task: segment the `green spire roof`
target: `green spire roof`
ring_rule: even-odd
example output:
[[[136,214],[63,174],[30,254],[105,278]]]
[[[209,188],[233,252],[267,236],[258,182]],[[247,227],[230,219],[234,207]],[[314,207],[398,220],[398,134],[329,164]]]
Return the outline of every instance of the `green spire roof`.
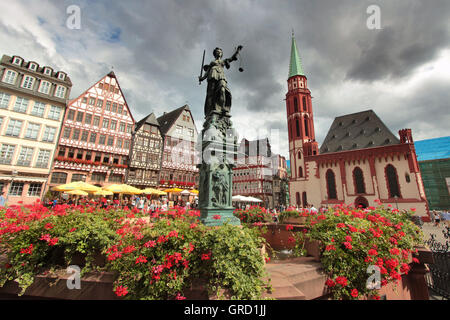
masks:
[[[304,77],[304,74],[300,57],[298,53],[297,47],[295,39],[294,34],[292,34],[292,38],[291,53],[289,69],[289,78],[296,75],[303,75]]]

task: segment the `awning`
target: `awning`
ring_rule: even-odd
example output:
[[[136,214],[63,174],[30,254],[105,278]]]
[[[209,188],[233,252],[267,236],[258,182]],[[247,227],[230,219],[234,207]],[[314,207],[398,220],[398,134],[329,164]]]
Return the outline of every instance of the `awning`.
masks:
[[[20,182],[39,182],[44,183],[49,179],[45,178],[33,177],[19,176],[15,176],[14,178],[11,176],[0,176],[0,181],[10,181],[12,180]]]

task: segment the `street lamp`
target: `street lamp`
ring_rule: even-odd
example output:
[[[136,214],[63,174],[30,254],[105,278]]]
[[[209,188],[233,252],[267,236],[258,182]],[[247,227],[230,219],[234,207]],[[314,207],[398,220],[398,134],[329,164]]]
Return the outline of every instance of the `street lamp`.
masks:
[[[395,194],[394,198],[396,202],[396,208],[398,211],[398,196],[396,195]]]

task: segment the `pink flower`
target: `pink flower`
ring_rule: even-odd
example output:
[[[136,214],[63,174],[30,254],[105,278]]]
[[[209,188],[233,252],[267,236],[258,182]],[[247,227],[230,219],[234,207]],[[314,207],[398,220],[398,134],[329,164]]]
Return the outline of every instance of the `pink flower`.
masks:
[[[144,247],[148,248],[153,247],[157,246],[156,245],[156,241],[151,240],[147,242],[144,244]]]
[[[216,220],[220,220],[221,219],[221,215],[215,215],[212,217]]]
[[[178,295],[174,298],[177,300],[184,300],[187,298],[183,296],[179,293],[176,294]]]

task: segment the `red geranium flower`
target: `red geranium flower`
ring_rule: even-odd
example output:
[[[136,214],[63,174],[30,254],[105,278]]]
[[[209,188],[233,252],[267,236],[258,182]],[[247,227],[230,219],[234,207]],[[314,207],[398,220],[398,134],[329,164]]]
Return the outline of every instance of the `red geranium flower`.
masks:
[[[202,254],[201,256],[201,260],[209,260],[210,259],[210,255],[208,254]]]
[[[217,215],[219,214],[215,215],[212,217],[216,220],[220,220],[221,219],[221,215]]]
[[[286,230],[288,231],[293,230],[293,225],[289,224],[287,225],[286,226]]]
[[[128,294],[128,287],[118,286],[116,289],[115,294],[120,297],[121,296],[126,296],[124,295]]]
[[[348,281],[346,277],[342,276],[338,276],[336,279],[336,283],[337,283],[344,287],[345,286],[347,286],[347,281]]]
[[[50,229],[51,229],[55,226],[53,225],[54,224],[48,223],[45,225],[45,229],[49,230]]]
[[[326,281],[326,285],[329,287],[333,287],[335,286],[335,282],[331,279],[329,279]]]
[[[147,258],[145,256],[141,256],[141,255],[136,259],[135,264],[141,263],[145,263],[147,262]]]
[[[358,293],[359,294],[357,289],[353,289],[351,292],[351,296],[355,298],[358,297]]]

